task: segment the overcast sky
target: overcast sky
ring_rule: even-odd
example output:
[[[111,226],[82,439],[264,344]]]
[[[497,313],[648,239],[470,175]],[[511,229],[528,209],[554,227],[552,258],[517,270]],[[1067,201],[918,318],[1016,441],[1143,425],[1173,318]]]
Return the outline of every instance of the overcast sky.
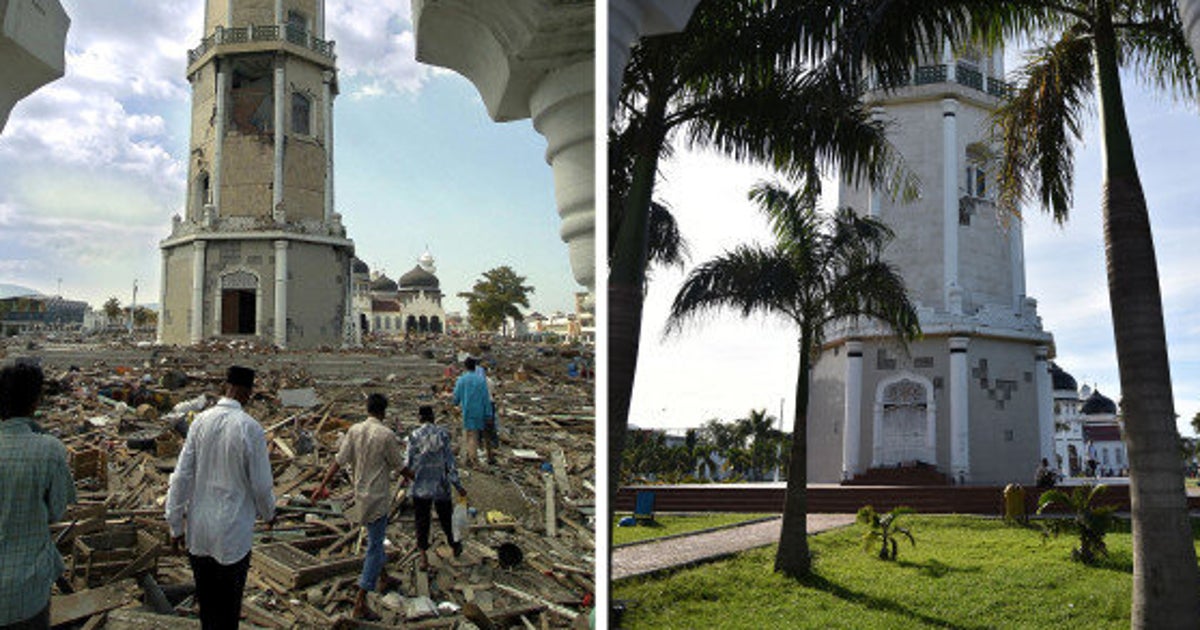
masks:
[[[791,427],[798,358],[795,330],[778,320],[758,319],[747,322],[731,315],[712,318],[665,339],[662,335],[669,306],[684,277],[683,271],[657,270],[650,285],[644,314],[640,361],[629,422],[644,427],[693,427],[713,417],[731,421],[761,407],[778,418],[782,400],[787,427]],[[1200,188],[1196,165],[1200,163],[1200,117],[1194,108],[1166,101],[1127,76],[1123,85],[1140,173],[1150,209],[1162,289],[1178,425],[1183,435],[1191,435],[1190,418],[1200,410],[1200,285],[1200,222],[1196,218]],[[1099,200],[1101,184],[1099,142],[1094,119],[1076,153],[1075,206],[1068,224],[1058,228],[1036,208],[1026,208],[1025,242],[1027,294],[1036,299],[1044,328],[1054,334],[1058,364],[1083,384],[1095,386],[1112,399],[1119,400],[1119,384],[1109,307]],[[774,178],[768,170],[740,166],[713,155],[697,155],[681,150],[666,164],[658,197],[670,205],[694,251],[689,268],[743,242],[773,242],[761,214],[745,198],[754,182]],[[1009,53],[1005,64],[1012,69],[1019,56]]]
[[[68,37],[66,76],[17,104],[0,139],[0,284],[23,285],[48,294],[61,293],[97,306],[112,295],[128,304],[135,277],[139,285],[138,303],[157,302],[161,259],[158,244],[169,232],[172,215],[183,212],[189,132],[190,90],[185,77],[186,51],[201,41],[203,0],[62,0],[72,22]],[[582,289],[572,279],[554,202],[552,174],[544,159],[545,141],[527,120],[497,125],[489,119],[478,92],[464,77],[416,63],[408,0],[328,0],[328,36],[336,41],[341,94],[335,103],[335,184],[337,211],[342,214],[360,258],[394,278],[411,269],[427,247],[436,259],[447,310],[466,310],[454,293],[469,290],[482,271],[508,264],[534,286],[533,311],[574,310],[573,293]]]

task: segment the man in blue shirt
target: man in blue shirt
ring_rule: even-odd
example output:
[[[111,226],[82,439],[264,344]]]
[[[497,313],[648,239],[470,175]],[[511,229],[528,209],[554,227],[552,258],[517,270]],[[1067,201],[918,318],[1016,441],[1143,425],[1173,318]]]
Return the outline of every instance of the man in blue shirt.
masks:
[[[0,369],[0,490],[0,628],[49,628],[49,607],[51,587],[66,567],[50,536],[48,524],[62,519],[67,505],[76,499],[74,484],[67,462],[67,453],[62,443],[52,436],[41,434],[31,418],[40,401],[44,378],[42,370],[34,364],[22,362]]]
[[[485,427],[486,419],[493,414],[490,395],[485,375],[476,371],[477,363],[476,358],[468,357],[464,362],[465,372],[457,379],[453,392],[453,403],[461,408],[465,436],[464,443],[461,453],[465,466],[467,462],[478,463],[478,450],[481,433]]]
[[[434,414],[432,406],[420,406],[419,411],[420,425],[414,430],[409,439],[404,468],[401,473],[412,482],[411,492],[414,506],[421,570],[427,570],[429,566],[426,552],[429,546],[431,508],[435,509],[444,532],[456,556],[462,554],[462,544],[453,537],[451,518],[452,514],[450,487],[454,487],[463,498],[467,493],[460,481],[451,446],[449,432],[443,427],[434,424]]]

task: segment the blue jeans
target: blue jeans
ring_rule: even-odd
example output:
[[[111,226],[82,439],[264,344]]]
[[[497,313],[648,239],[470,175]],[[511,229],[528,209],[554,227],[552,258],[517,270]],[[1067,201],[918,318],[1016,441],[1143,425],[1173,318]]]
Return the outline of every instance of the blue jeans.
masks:
[[[384,541],[387,523],[387,516],[385,515],[366,525],[368,543],[362,572],[359,582],[359,587],[365,591],[375,591],[376,583],[386,561],[386,555],[384,549]]]

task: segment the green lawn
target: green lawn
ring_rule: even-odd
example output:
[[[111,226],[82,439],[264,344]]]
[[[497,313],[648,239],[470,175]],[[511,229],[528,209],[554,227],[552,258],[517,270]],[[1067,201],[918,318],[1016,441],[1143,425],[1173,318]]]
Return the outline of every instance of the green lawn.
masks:
[[[623,628],[1014,628],[1092,629],[1129,627],[1132,560],[1128,532],[1108,535],[1109,558],[1096,567],[1086,567],[1068,559],[1076,540],[1065,537],[1042,542],[1039,530],[1006,526],[1002,521],[960,516],[908,516],[899,521],[912,529],[918,546],[902,542],[898,562],[884,562],[861,548],[862,526],[853,526],[812,537],[816,576],[802,584],[773,573],[774,546],[745,553],[731,559],[683,570],[659,579],[635,579],[617,583],[614,598],[628,602]]]
[[[772,516],[768,514],[735,514],[721,513],[690,515],[657,514],[653,523],[643,523],[633,527],[618,527],[617,523],[622,517],[629,516],[629,513],[615,515],[613,522],[613,544],[618,545],[645,540],[739,523],[751,520]]]

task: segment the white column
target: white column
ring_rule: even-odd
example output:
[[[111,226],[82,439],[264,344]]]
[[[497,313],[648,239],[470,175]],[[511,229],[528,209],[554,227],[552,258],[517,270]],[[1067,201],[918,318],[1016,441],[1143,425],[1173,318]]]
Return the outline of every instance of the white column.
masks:
[[[324,119],[324,141],[326,156],[325,190],[324,209],[324,221],[329,222],[334,212],[334,140],[333,95],[332,85],[335,76],[332,71],[326,71],[323,76],[323,97],[325,106]]]
[[[624,71],[632,48],[642,36],[682,31],[699,0],[608,0],[608,50],[609,54],[608,75],[608,106],[610,119],[619,96]]]
[[[274,20],[275,24],[280,25],[284,24],[283,15],[283,4],[282,0],[275,0],[274,5]]]
[[[234,2],[228,1],[226,5],[226,14],[225,25],[228,29],[234,27],[233,8]]]
[[[203,317],[204,284],[205,274],[205,263],[206,241],[193,241],[192,295],[190,331],[190,344],[199,344],[203,338],[203,331],[202,327]]]
[[[959,164],[958,159],[956,114],[958,106],[956,99],[946,98],[942,100],[943,116],[943,203],[944,215],[943,220],[944,250],[943,257],[945,309],[951,313],[961,313],[961,303],[955,296],[959,295],[958,282],[958,232],[959,228],[958,187]]]
[[[862,472],[860,468],[862,393],[863,345],[861,341],[848,341],[846,345],[847,361],[845,379],[845,411],[843,433],[843,459],[842,474],[843,480],[853,479],[854,475]]]
[[[326,5],[326,0],[318,0],[317,5],[318,14],[315,29],[317,38],[325,39]]]
[[[255,336],[261,339],[264,333],[265,316],[263,298],[265,292],[262,283],[261,277],[259,277],[255,293],[256,304],[255,307]]]
[[[275,344],[280,347],[287,347],[287,342],[288,286],[287,282],[288,276],[288,240],[276,240],[274,244],[275,248],[275,264],[274,339]]]
[[[561,222],[560,235],[567,244],[574,277],[581,284],[593,291],[595,278],[594,259],[595,240],[594,229],[594,78],[591,59],[555,70],[546,75],[530,96],[530,109],[535,129],[547,139],[546,159],[554,174],[556,199]]]
[[[1014,313],[1021,314],[1024,310],[1026,288],[1025,279],[1025,270],[1023,256],[1023,221],[1018,217],[1014,216],[1010,218],[1009,233],[1009,239],[1011,250],[1013,301]]]
[[[956,80],[956,66],[954,54],[952,48],[948,39],[944,41],[942,53],[942,62],[946,69],[946,81],[953,84]]]
[[[285,94],[286,80],[284,64],[284,59],[280,58],[276,60],[274,75],[274,159],[273,180],[272,215],[277,223],[281,223],[287,220],[283,206],[284,196],[284,175],[285,125]]]
[[[167,306],[167,283],[168,277],[167,250],[162,250],[162,256],[160,278],[160,287],[159,314],[157,319],[156,334],[156,344],[162,345],[163,341],[163,337],[165,317]]]
[[[1035,370],[1040,452],[1040,457],[1046,458],[1051,465],[1055,466],[1055,452],[1052,379],[1049,369],[1047,346],[1036,346]]]
[[[951,475],[956,482],[961,483],[970,480],[968,397],[968,373],[967,350],[969,337],[950,337],[949,341],[950,363],[950,372],[949,376],[951,461]]]
[[[224,59],[219,58],[215,61],[217,65],[217,96],[215,130],[214,155],[211,184],[212,190],[212,204],[216,211],[216,216],[222,216],[221,195],[223,180],[223,163],[224,141],[226,136],[228,121],[229,73]]]

